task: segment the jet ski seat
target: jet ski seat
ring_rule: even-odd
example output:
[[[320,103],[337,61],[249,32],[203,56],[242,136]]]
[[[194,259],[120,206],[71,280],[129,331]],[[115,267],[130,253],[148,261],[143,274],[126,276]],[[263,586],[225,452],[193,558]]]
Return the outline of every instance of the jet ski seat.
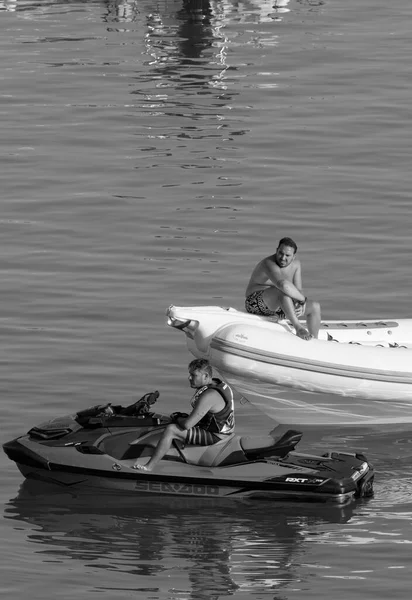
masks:
[[[288,430],[282,434],[276,435],[274,430],[269,436],[244,436],[240,437],[232,435],[228,438],[208,447],[193,447],[188,446],[180,452],[186,456],[187,462],[195,463],[201,466],[225,466],[242,463],[249,460],[257,460],[266,457],[277,457],[282,458],[292,451],[300,440],[303,434],[295,430]]]
[[[287,430],[282,436],[276,437],[271,435],[267,436],[244,436],[240,438],[240,444],[246,456],[250,460],[260,458],[267,456],[276,456],[283,457],[293,450],[302,437],[302,432],[295,430]]]

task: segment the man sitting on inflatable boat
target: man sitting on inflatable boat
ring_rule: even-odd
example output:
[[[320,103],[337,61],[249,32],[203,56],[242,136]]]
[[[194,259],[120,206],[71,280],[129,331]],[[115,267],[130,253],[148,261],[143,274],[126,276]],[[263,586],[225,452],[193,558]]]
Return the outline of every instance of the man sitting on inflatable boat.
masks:
[[[235,426],[233,393],[230,387],[219,379],[212,377],[212,367],[207,359],[195,359],[188,365],[190,386],[196,390],[191,402],[192,412],[188,415],[180,413],[173,413],[172,417],[174,421],[166,427],[153,455],[147,464],[136,463],[133,468],[146,471],[152,471],[169,449],[174,440],[180,440],[191,445],[206,446],[214,444],[229,435],[233,434]]]
[[[307,298],[302,291],[301,262],[296,258],[297,245],[291,238],[285,237],[280,240],[276,252],[260,261],[253,270],[246,292],[245,308],[247,312],[264,316],[276,316],[280,319],[288,319],[296,331],[296,335],[305,340],[318,337],[321,319],[320,303]],[[305,314],[306,318],[307,330],[299,321],[299,317]]]

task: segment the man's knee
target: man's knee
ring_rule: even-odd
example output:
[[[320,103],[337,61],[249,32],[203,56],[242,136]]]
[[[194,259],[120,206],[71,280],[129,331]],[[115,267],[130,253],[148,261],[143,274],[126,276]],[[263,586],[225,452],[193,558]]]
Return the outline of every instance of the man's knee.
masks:
[[[309,303],[308,301],[307,311],[308,315],[309,313],[311,314],[320,315],[321,310],[320,303],[317,301],[310,301]]]
[[[172,439],[185,439],[187,432],[179,427],[174,423],[172,423],[168,425],[167,426],[164,433],[165,437],[171,438]]]
[[[274,287],[270,287],[265,289],[263,293],[263,299],[267,306],[271,309],[275,310],[279,307],[281,300],[284,296],[278,289]]]
[[[174,437],[177,432],[177,428],[176,424],[172,423],[167,425],[164,431],[164,435],[168,437]]]

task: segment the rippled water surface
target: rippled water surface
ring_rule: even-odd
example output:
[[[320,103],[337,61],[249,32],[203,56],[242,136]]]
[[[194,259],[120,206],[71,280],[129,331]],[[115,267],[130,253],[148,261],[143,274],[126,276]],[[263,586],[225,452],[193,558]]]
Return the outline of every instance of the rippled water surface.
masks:
[[[279,238],[288,235],[297,240],[306,290],[321,301],[324,319],[411,317],[410,268],[411,111],[410,42],[411,4],[405,0],[323,0],[282,0],[241,2],[197,0],[48,2],[44,1],[0,0],[0,153],[2,180],[0,200],[1,264],[0,430],[2,443],[54,415],[70,413],[98,402],[128,403],[154,388],[160,391],[159,410],[183,409],[189,396],[186,367],[190,359],[182,336],[165,325],[167,305],[215,304],[242,308],[245,285],[256,260],[272,252]],[[375,498],[344,508],[266,503],[211,503],[189,499],[137,499],[133,506],[119,498],[85,498],[23,480],[13,463],[0,454],[0,552],[1,590],[10,600],[90,597],[160,599],[293,598],[359,598],[409,598],[412,472],[412,432],[400,426],[389,428],[307,429],[300,445],[303,451],[338,449],[364,451],[376,468]],[[238,405],[238,430],[258,433],[268,422],[247,404]]]

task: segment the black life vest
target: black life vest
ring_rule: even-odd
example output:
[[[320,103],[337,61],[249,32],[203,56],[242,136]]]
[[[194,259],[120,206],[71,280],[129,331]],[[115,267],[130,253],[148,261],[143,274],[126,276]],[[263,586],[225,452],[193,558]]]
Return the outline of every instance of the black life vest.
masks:
[[[216,390],[221,396],[225,403],[225,407],[217,413],[208,412],[196,425],[212,433],[227,435],[233,433],[235,425],[234,410],[234,402],[233,393],[230,387],[219,379],[213,377],[213,382],[197,390],[192,400],[192,406],[196,403],[203,393],[210,389]]]

